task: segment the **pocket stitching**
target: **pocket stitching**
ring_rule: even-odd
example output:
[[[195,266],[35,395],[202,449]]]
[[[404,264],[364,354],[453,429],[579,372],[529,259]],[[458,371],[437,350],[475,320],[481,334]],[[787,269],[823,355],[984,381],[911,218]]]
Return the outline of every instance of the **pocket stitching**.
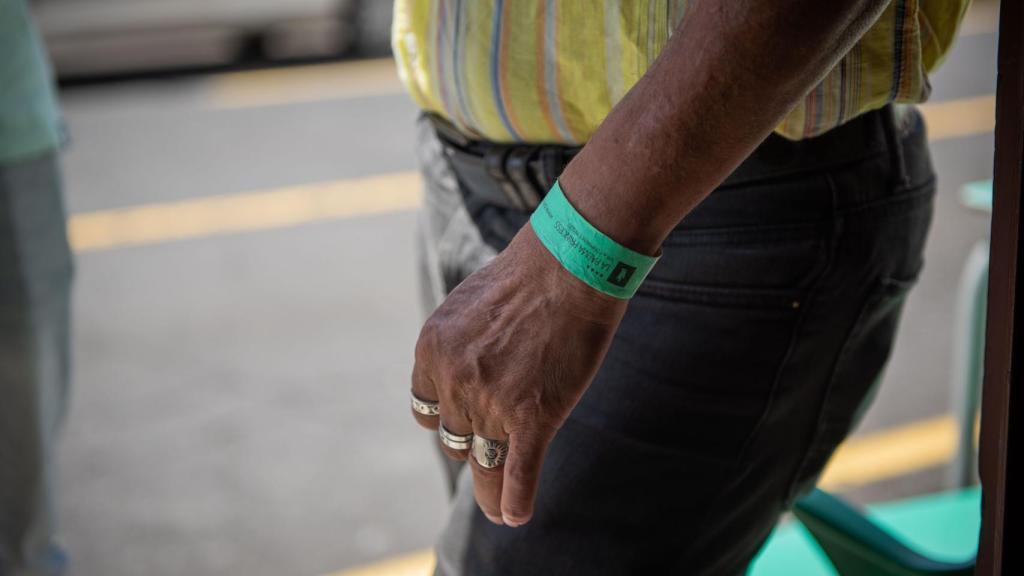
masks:
[[[699,305],[704,305],[730,308],[795,310],[799,308],[811,287],[815,286],[828,269],[832,258],[832,243],[827,234],[820,234],[814,241],[819,252],[818,261],[801,274],[800,284],[792,287],[759,287],[755,286],[735,287],[674,282],[653,278],[646,279],[636,294]]]
[[[636,294],[699,305],[703,305],[726,308],[743,308],[765,310],[796,311],[806,292],[802,289],[747,288],[739,289],[709,286],[698,286],[672,283],[648,279],[641,286]],[[814,272],[816,276],[821,273]]]
[[[828,220],[821,220],[813,222],[789,225],[765,226],[736,226],[689,229],[678,229],[669,234],[663,243],[664,246],[711,246],[747,243],[753,241],[772,244],[795,243],[818,240]]]

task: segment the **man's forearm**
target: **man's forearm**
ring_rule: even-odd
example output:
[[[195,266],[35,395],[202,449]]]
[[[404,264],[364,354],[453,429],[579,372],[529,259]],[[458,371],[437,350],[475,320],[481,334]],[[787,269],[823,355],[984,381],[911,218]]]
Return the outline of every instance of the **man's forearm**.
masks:
[[[744,159],[827,72],[843,56],[889,3],[884,0],[736,0],[730,1],[700,0],[693,2],[685,19],[653,66],[616,107],[560,178],[569,200],[591,223],[619,242],[641,252],[654,253],[670,230]]]

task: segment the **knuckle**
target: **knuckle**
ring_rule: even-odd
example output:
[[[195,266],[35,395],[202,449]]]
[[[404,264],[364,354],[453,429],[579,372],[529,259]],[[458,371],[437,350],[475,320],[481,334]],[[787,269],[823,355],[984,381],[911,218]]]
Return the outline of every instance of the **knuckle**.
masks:
[[[456,401],[467,410],[475,413],[486,414],[486,410],[480,410],[487,404],[485,387],[480,385],[478,374],[471,365],[461,363],[450,371],[449,378],[445,379],[451,398]]]
[[[504,422],[507,420],[506,416],[507,412],[504,408],[501,402],[491,397],[485,397],[480,399],[481,408],[479,412],[489,420],[495,422]]]
[[[422,327],[414,349],[415,359],[417,363],[427,363],[433,356],[436,349],[436,328],[434,322],[428,320]]]
[[[534,436],[537,431],[548,427],[547,419],[543,406],[531,395],[518,395],[512,404],[508,414],[508,426],[522,435]]]
[[[461,387],[467,388],[480,381],[482,375],[478,364],[472,359],[468,357],[457,357],[451,370],[453,379],[460,384]]]
[[[449,332],[445,319],[436,311],[426,320],[421,328],[416,344],[415,353],[417,361],[423,360],[427,361],[445,357],[450,351],[450,347],[444,344],[451,339],[445,335]]]
[[[506,464],[505,476],[510,482],[522,485],[531,485],[533,480],[533,473],[527,468],[519,464],[514,463]]]
[[[473,420],[473,412],[464,394],[459,391],[456,386],[452,386],[448,381],[437,382],[436,387],[440,400],[441,409],[440,420],[445,423],[449,430],[458,434],[464,434],[472,432],[470,424]]]
[[[519,437],[521,444],[534,448],[544,448],[555,435],[562,424],[548,414],[533,410],[523,410],[517,405],[510,415],[508,421],[510,431]]]

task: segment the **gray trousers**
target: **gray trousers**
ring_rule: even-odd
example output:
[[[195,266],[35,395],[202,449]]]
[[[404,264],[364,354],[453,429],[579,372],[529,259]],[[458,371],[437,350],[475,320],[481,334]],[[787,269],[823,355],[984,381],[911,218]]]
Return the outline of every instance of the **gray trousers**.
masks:
[[[421,306],[425,319],[440,305],[448,293],[466,277],[485,264],[498,252],[483,242],[464,205],[456,177],[444,160],[440,144],[429,122],[421,117],[417,124],[417,160],[424,177],[423,207],[419,215],[417,231],[418,275]],[[455,493],[459,474],[465,468],[464,463],[447,458],[433,436],[430,441],[442,461],[446,482],[451,494]]]
[[[61,574],[66,560],[54,540],[54,443],[65,411],[69,384],[69,317],[73,264],[65,229],[65,212],[57,153],[53,151],[16,163],[0,164],[0,576]]]

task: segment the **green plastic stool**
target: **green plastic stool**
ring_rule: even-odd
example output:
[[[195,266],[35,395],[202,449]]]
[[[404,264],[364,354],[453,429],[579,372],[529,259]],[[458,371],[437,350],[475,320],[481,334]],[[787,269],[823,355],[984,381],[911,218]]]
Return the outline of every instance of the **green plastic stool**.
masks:
[[[813,493],[798,503],[795,513],[799,517],[780,523],[751,566],[747,576],[822,576],[874,574],[967,574],[977,550],[981,520],[981,489],[976,487],[929,494],[902,500],[869,505],[866,510],[855,509],[836,497],[820,492]]]
[[[915,551],[842,500],[821,490],[815,490],[810,494],[798,501],[793,512],[817,542],[841,576],[921,576],[926,575],[965,576],[974,573],[975,558],[959,562],[952,562],[935,559]]]

